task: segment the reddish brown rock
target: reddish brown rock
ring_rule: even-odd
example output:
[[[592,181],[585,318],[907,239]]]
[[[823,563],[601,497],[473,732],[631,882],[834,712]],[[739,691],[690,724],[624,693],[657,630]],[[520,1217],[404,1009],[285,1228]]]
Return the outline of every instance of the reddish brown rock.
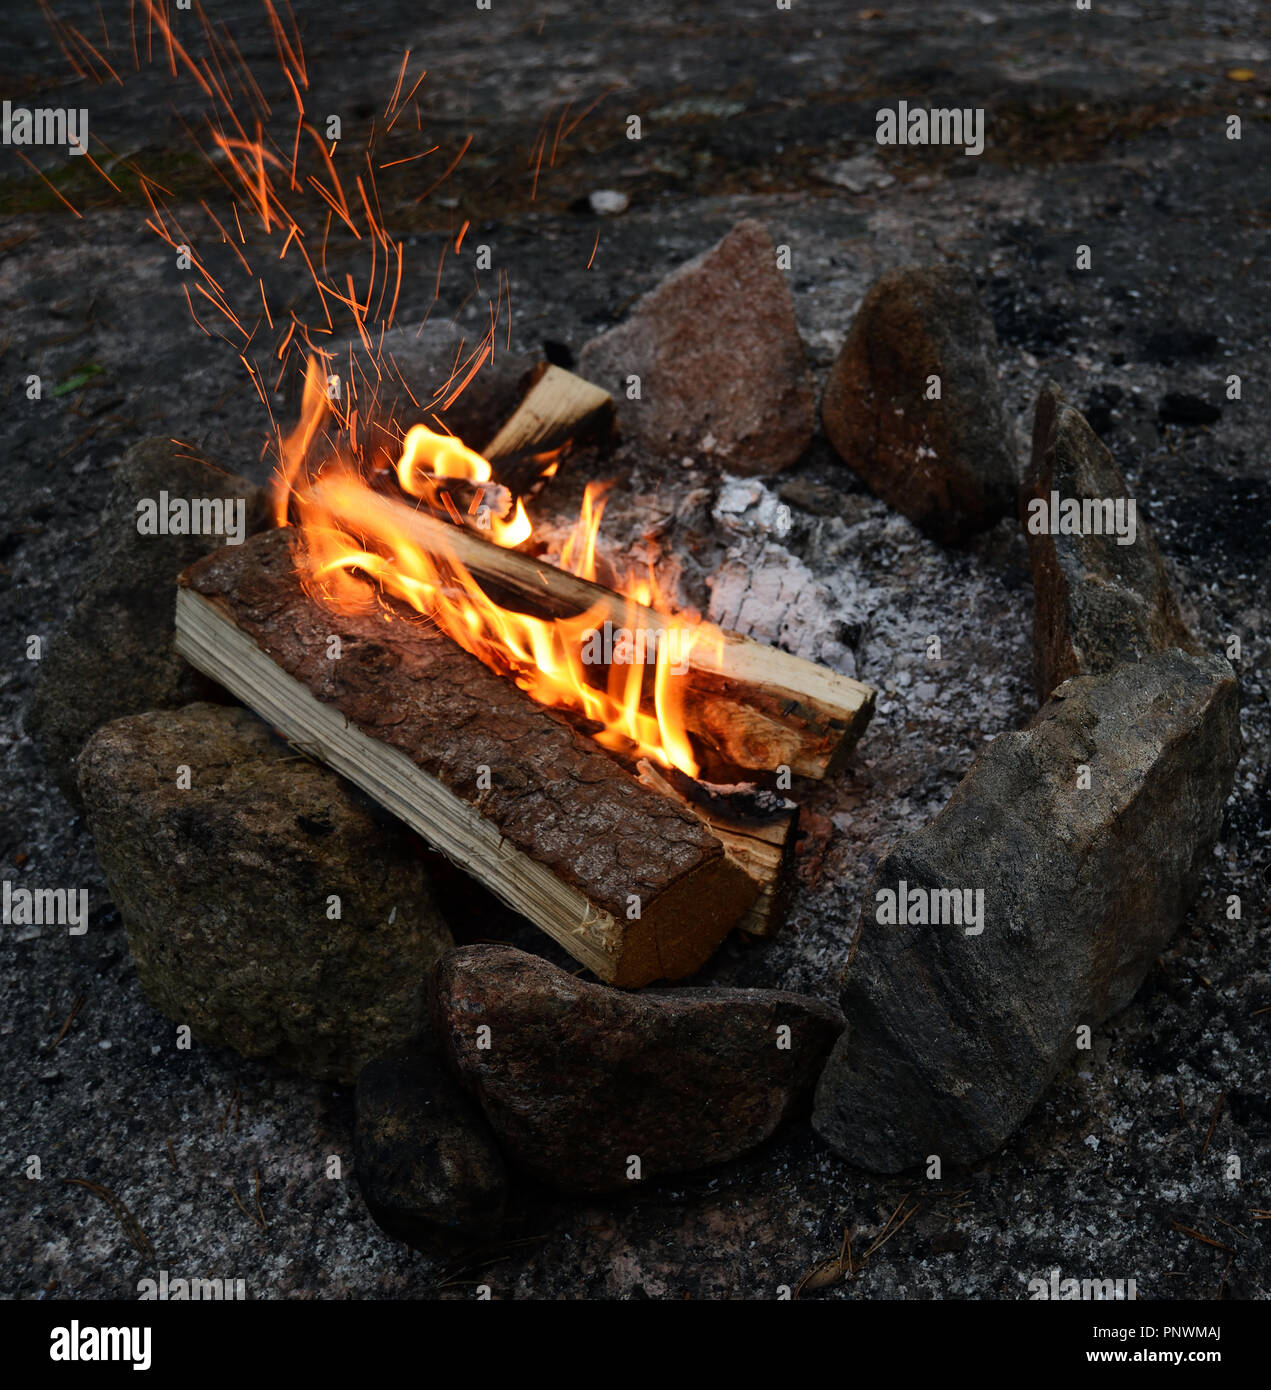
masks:
[[[628,320],[587,344],[580,357],[579,374],[613,393],[622,431],[665,458],[694,454],[715,458],[730,472],[750,475],[775,473],[793,464],[809,446],[815,427],[814,393],[787,283],[777,264],[777,249],[763,224],[745,219],[711,250],[677,269],[638,303]],[[628,400],[627,383],[632,375],[640,378],[640,399]]]
[[[509,1157],[536,1176],[560,1188],[595,1191],[628,1189],[632,1182],[724,1162],[760,1144],[805,1103],[824,1059],[843,1027],[835,1010],[805,996],[776,991],[688,989],[631,993],[582,981],[537,957],[507,947],[471,946],[446,955],[433,978],[432,1012],[439,1043],[463,1084],[474,1094]]]
[[[1012,508],[1016,490],[1016,459],[998,390],[996,335],[969,273],[951,266],[895,269],[881,277],[866,294],[831,371],[822,403],[822,422],[836,451],[880,498],[938,540],[953,543],[990,527]],[[939,399],[931,399],[933,377],[939,378]]]
[[[1038,696],[1043,699],[1071,676],[1108,672],[1121,661],[1138,661],[1150,653],[1177,647],[1196,652],[1200,650],[1181,616],[1161,556],[1111,456],[1082,415],[1052,382],[1040,392],[1035,415],[1031,466],[1018,500],[1029,548],[1034,588],[1034,670]],[[1121,518],[1121,536],[1107,530],[1100,512],[1101,534],[1087,531],[1050,534],[1052,527],[1062,525],[1065,502],[1113,503],[1112,519]]]

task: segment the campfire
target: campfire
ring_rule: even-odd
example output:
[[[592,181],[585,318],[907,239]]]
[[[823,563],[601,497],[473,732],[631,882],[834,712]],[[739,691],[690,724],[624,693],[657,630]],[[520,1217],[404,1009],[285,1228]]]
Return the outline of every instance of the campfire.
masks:
[[[0,567],[14,583],[6,699],[27,683],[33,698],[4,755],[21,793],[0,900],[12,937],[13,1162],[31,1196],[12,1243],[18,1296],[195,1290],[229,1250],[252,1296],[411,1298],[1004,1295],[1110,1297],[1141,1272],[1148,1295],[1254,1289],[1249,1221],[1267,1216],[1256,1170],[1265,978],[1257,913],[1259,587],[1242,568],[1251,531],[1223,526],[1214,481],[1247,484],[1251,418],[1204,357],[1257,361],[1249,314],[1206,322],[1255,259],[1253,220],[1227,198],[1214,274],[1156,328],[1151,248],[1170,248],[1154,187],[1193,193],[1240,160],[1240,94],[1206,71],[1234,40],[1203,34],[1186,112],[1159,101],[1161,63],[1104,28],[1075,159],[1110,145],[1094,183],[1044,177],[1071,72],[1038,71],[1042,100],[1028,107],[1017,59],[1054,38],[1009,10],[912,62],[911,16],[866,10],[856,59],[797,7],[687,27],[669,6],[624,26],[557,12],[375,13],[364,26],[275,0],[237,37],[214,7],[139,0],[80,32],[75,5],[48,21],[79,82],[144,86],[62,115],[74,168],[46,150],[11,195],[10,261],[13,466],[25,492]],[[921,110],[918,67],[961,72],[977,139],[916,164],[877,147],[895,108],[949,137],[948,109]],[[52,198],[109,210],[80,245],[40,209]],[[168,71],[197,162],[154,120]],[[57,91],[43,49],[19,23],[32,98]],[[105,188],[134,202],[159,243],[136,247]],[[375,1250],[364,1215],[421,1258]],[[1098,1253],[1097,1280],[1052,1270]],[[68,803],[31,774],[36,750]],[[1192,451],[1175,430],[1220,426]],[[1142,412],[1162,392],[1157,442]]]
[[[394,457],[358,446],[355,411],[334,409],[323,362],[308,363],[299,421],[282,443],[273,532],[209,557],[182,576],[177,608],[177,649],[302,747],[341,771],[608,981],[634,986],[695,972],[734,926],[761,937],[777,929],[786,909],[799,812],[786,794],[795,776],[822,778],[841,765],[872,714],[873,691],[858,682],[710,624],[664,595],[653,572],[628,568],[609,588],[597,579],[621,567],[601,558],[606,486],[588,483],[578,517],[554,556],[540,555],[525,500],[499,478],[489,456],[506,457],[506,475],[536,492],[613,406],[606,394],[556,367],[538,372],[517,411],[482,452],[421,422],[388,422],[401,444]]]
[[[177,650],[278,728],[352,779],[608,980],[637,985],[696,971],[733,926],[766,935],[782,921],[797,821],[793,777],[823,778],[843,762],[873,710],[873,691],[858,682],[710,624],[662,589],[652,569],[601,557],[605,486],[592,485],[556,554],[535,537],[530,505],[576,450],[613,432],[616,407],[605,389],[543,362],[511,419],[484,421],[485,439],[458,439],[441,418],[511,338],[511,284],[497,271],[487,324],[444,379],[413,380],[384,345],[412,281],[404,276],[406,240],[388,233],[377,177],[399,180],[438,147],[418,149],[405,112],[422,128],[408,48],[386,107],[352,164],[339,120],[318,128],[296,18],[265,3],[275,50],[296,111],[284,129],[241,56],[200,12],[201,36],[215,62],[198,57],[165,7],[148,0],[139,9],[148,43],[161,44],[171,76],[193,83],[206,99],[206,139],[189,131],[231,197],[224,217],[199,204],[247,277],[247,303],[214,271],[172,207],[170,191],[130,163],[149,213],[146,223],[192,274],[195,296],[182,286],[197,327],[234,345],[271,420],[264,447],[278,454],[274,534],[194,566],[183,578],[177,608]],[[244,223],[312,283],[272,307],[256,245],[248,244]],[[287,434],[277,428],[264,369],[295,377],[297,357],[305,363],[298,421]],[[778,468],[803,449],[802,429],[780,405],[758,422]],[[445,236],[434,301],[448,250],[460,256],[471,219]],[[471,138],[413,201],[422,203],[463,159]],[[547,166],[594,103],[557,131]],[[793,404],[811,409],[810,386],[799,363]],[[379,396],[400,385],[413,408],[384,408]],[[333,312],[351,320],[346,369]],[[75,30],[54,24],[68,58],[79,48]],[[336,272],[327,254],[354,257],[358,271]],[[539,142],[533,190],[548,150]]]
[[[307,372],[302,421],[284,443],[284,479],[279,491],[279,520],[294,512],[299,532],[299,562],[307,590],[337,613],[357,611],[388,596],[412,608],[490,668],[510,678],[537,703],[575,713],[597,727],[594,737],[603,746],[694,775],[699,771],[684,724],[680,684],[695,645],[721,637],[692,618],[673,616],[662,603],[650,608],[655,582],[630,576],[623,587],[618,644],[612,643],[614,604],[603,597],[575,616],[541,617],[499,604],[483,589],[468,564],[487,576],[498,568],[481,543],[466,547],[467,564],[451,542],[445,521],[487,531],[494,546],[511,549],[531,540],[533,529],[519,496],[510,520],[497,512],[489,460],[452,438],[415,423],[408,429],[396,467],[384,472],[390,490],[379,490],[345,457],[311,459],[310,441],[327,408],[321,369],[314,361]],[[588,580],[595,580],[597,535],[604,508],[602,492],[589,484],[579,519],[561,549],[560,569]],[[460,513],[449,486],[455,479],[471,484],[469,504]],[[645,669],[654,665],[651,709],[645,713]],[[597,637],[605,633],[606,661],[596,660]],[[591,677],[603,669],[603,685]],[[443,524],[427,527],[429,515]]]

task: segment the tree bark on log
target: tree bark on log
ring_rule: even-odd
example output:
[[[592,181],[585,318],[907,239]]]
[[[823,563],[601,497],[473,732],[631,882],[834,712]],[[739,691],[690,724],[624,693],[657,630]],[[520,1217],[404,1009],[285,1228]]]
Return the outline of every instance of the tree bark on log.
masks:
[[[179,579],[176,646],[185,659],[224,685],[294,742],[354,781],[607,982],[632,987],[696,972],[757,898],[756,885],[687,809],[639,783],[590,740],[419,618],[382,610],[337,615],[304,593],[291,549],[294,531],[286,528],[219,551],[188,569]]]

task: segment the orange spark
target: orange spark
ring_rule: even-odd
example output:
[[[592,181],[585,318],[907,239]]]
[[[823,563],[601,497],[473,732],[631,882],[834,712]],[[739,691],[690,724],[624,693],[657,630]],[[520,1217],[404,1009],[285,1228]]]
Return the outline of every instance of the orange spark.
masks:
[[[437,180],[414,201],[421,202],[431,194],[457,167],[473,140],[473,136],[470,132],[466,137],[460,149],[451,163]]]
[[[41,179],[58,198],[77,218],[82,220],[82,216],[79,212],[32,162],[19,150],[15,148],[14,153],[24,163]]]
[[[434,152],[440,147],[435,145],[428,150],[423,151],[418,154],[383,163],[378,167],[382,170],[402,164],[410,162]]]

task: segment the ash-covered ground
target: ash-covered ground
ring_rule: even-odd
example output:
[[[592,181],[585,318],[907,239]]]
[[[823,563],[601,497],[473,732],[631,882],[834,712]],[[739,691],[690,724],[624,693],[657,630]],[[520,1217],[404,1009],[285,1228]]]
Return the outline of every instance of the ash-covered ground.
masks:
[[[1024,454],[1037,387],[1050,376],[1087,412],[1134,488],[1203,641],[1218,652],[1239,635],[1245,751],[1215,859],[1185,927],[1130,1008],[1099,1031],[1094,1052],[1064,1074],[1006,1150],[969,1172],[879,1180],[837,1161],[804,1125],[730,1167],[603,1204],[518,1187],[506,1246],[487,1265],[410,1253],[372,1224],[350,1175],[352,1096],[204,1048],[176,1051],[172,1026],[143,999],[85,827],[55,790],[20,726],[34,676],[27,636],[52,636],[71,605],[114,462],[142,434],[166,433],[260,480],[267,416],[235,353],[193,326],[171,254],[143,226],[137,207],[48,151],[38,161],[85,215],[77,221],[26,168],[6,156],[1,177],[5,522],[0,548],[4,797],[0,873],[32,884],[90,889],[89,933],[2,928],[3,1292],[14,1297],[132,1297],[142,1276],[243,1278],[250,1297],[469,1297],[478,1278],[499,1298],[768,1298],[839,1249],[846,1226],[859,1253],[908,1194],[920,1210],[858,1273],[815,1297],[1021,1298],[1032,1276],[1135,1278],[1140,1298],[1266,1297],[1271,1287],[1263,1214],[1271,1207],[1268,714],[1266,709],[1271,493],[1266,464],[1270,44],[1259,5],[1120,4],[1089,14],[1056,5],[896,5],[847,13],[828,0],[773,6],[511,4],[487,12],[393,0],[368,12],[298,4],[315,105],[358,125],[382,110],[405,48],[426,56],[422,135],[452,150],[471,131],[472,156],[422,205],[414,201],[440,170],[382,183],[386,222],[412,238],[400,322],[429,310],[440,246],[466,218],[509,276],[516,351],[577,350],[665,274],[750,215],[791,248],[798,324],[821,382],[866,287],[892,265],[955,260],[975,270],[1000,335],[1003,396]],[[1031,591],[1022,535],[1011,520],[960,551],[938,547],[868,493],[822,442],[791,472],[763,481],[721,479],[708,457],[658,465],[620,449],[604,535],[677,560],[682,595],[877,686],[880,709],[847,775],[798,792],[811,833],[790,931],[769,945],[728,944],[702,981],[793,988],[833,999],[871,867],[892,840],[936,814],[984,741],[1031,715]],[[87,106],[100,137],[159,171],[192,210],[216,178],[190,155],[178,119],[196,104],[155,67],[116,86],[67,81],[64,60],[35,13],[10,18],[3,48],[16,100]],[[987,110],[985,154],[877,148],[874,111],[899,99]],[[570,98],[580,107],[620,83],[562,145],[531,196],[535,139]],[[453,262],[433,312],[478,327],[489,306]],[[217,6],[249,60],[266,59],[270,39],[254,2]],[[1167,393],[1191,394],[1221,408],[1215,424],[1179,426],[1159,418]],[[154,1251],[143,1256],[106,1200],[67,1179],[88,1179],[125,1202]],[[572,512],[585,479],[575,473],[542,494],[543,519]],[[585,199],[605,187],[631,196],[626,214],[597,219]],[[81,387],[27,401],[28,375],[61,385],[92,372]],[[97,11],[79,0],[57,12],[92,33]],[[773,599],[738,607],[774,574],[787,577]],[[507,929],[495,918],[465,924],[471,938]],[[527,927],[516,942],[552,955],[550,943]],[[643,139],[625,139],[630,112],[644,113]],[[324,1176],[330,1154],[346,1160],[343,1180]],[[1075,270],[1077,245],[1092,247],[1092,270]],[[250,1219],[257,1173],[265,1230]]]

